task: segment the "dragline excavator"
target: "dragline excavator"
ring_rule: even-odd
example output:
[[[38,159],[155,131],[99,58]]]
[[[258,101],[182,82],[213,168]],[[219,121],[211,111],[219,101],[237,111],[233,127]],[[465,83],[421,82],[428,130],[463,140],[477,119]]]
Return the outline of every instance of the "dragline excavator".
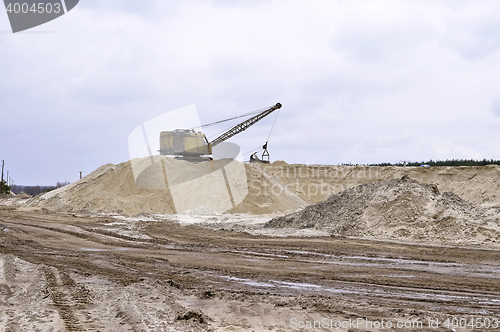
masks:
[[[283,106],[279,103],[242,122],[236,125],[213,140],[209,142],[204,133],[195,131],[194,129],[177,129],[173,131],[162,131],[160,134],[160,155],[168,155],[181,158],[190,161],[198,161],[209,160],[212,153],[212,148],[219,144],[240,133],[256,123],[276,110],[280,109]],[[267,142],[264,146],[264,157],[269,157],[267,150]],[[262,161],[253,154],[250,161]]]

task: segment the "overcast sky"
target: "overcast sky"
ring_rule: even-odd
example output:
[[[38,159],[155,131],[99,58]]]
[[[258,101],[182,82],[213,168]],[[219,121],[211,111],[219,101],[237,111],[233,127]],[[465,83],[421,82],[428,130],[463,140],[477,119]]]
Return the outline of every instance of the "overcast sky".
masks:
[[[53,21],[22,33],[12,34],[6,12],[0,7],[0,154],[16,185],[51,185],[59,181],[75,181],[82,170],[86,175],[105,163],[120,163],[129,160],[128,136],[137,126],[159,115],[194,104],[203,124],[267,107],[281,101],[283,105],[269,141],[271,159],[294,163],[327,164],[392,162],[455,158],[500,159],[500,1],[370,1],[216,0],[210,1],[128,0],[82,0],[72,11]],[[275,119],[274,114],[229,141],[239,144],[243,153],[265,144]]]

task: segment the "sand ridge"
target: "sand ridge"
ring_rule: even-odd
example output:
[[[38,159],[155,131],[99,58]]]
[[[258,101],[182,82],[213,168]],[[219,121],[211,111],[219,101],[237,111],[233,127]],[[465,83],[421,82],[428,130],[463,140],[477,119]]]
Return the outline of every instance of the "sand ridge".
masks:
[[[332,195],[361,184],[400,178],[405,174],[421,183],[436,185],[440,192],[452,192],[469,203],[484,207],[500,207],[500,166],[495,165],[476,167],[391,167],[307,165],[292,165],[279,161],[269,164],[241,164],[242,168],[227,168],[227,161],[208,162],[195,164],[180,160],[174,160],[156,155],[155,159],[165,158],[166,172],[164,173],[160,163],[151,166],[149,157],[122,163],[117,165],[109,164],[104,165],[82,179],[66,186],[38,196],[23,204],[23,209],[34,210],[43,208],[51,211],[96,213],[100,212],[115,213],[131,216],[143,213],[173,214],[191,210],[202,205],[218,213],[228,212],[233,213],[266,214],[295,212],[311,204],[325,200]],[[217,163],[222,163],[228,171],[224,174],[230,180],[229,187],[224,182],[224,175],[213,171],[221,168]],[[167,174],[168,180],[166,183],[163,175]],[[166,188],[165,183],[169,184],[170,192]],[[231,198],[227,193],[229,188],[231,193]],[[172,200],[173,191],[176,201]],[[136,165],[140,165],[138,173]]]
[[[275,218],[268,222],[265,227],[272,228],[311,228],[328,231],[331,235],[369,238],[406,240],[457,243],[480,243],[487,242],[496,243],[500,242],[500,210],[484,208],[467,202],[454,193],[448,192],[441,193],[436,185],[422,184],[406,175],[401,178],[384,181],[378,181],[348,189],[340,193],[333,195],[325,201],[311,205],[300,211],[292,214]]]

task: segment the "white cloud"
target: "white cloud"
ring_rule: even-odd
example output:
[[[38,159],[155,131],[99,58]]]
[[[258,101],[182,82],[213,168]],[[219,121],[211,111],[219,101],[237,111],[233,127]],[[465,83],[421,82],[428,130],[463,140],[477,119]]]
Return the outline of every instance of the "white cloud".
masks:
[[[474,2],[442,1],[221,1],[83,1],[68,14],[34,30],[57,32],[50,34],[0,34],[0,98],[2,120],[10,125],[0,133],[0,138],[10,144],[0,146],[0,158],[7,160],[14,180],[24,184],[48,184],[77,178],[81,169],[87,173],[107,162],[121,162],[128,159],[127,137],[134,128],[151,118],[187,105],[196,104],[202,122],[211,122],[282,102],[283,106],[270,142],[271,158],[293,162],[341,163],[346,162],[367,163],[389,161],[458,158],[500,158],[497,138],[499,114],[500,34],[498,20],[500,4],[494,1]],[[266,142],[274,119],[273,115],[232,139],[246,152]],[[0,29],[8,30],[7,16],[1,13]]]

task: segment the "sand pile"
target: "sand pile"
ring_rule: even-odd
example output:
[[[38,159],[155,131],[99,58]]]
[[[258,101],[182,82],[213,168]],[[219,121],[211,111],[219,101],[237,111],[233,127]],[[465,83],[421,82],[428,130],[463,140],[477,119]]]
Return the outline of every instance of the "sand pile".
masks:
[[[278,161],[261,167],[265,172],[271,175],[310,204],[325,200],[331,195],[362,184],[400,178],[405,175],[422,183],[437,185],[441,191],[449,191],[454,193],[469,202],[478,205],[492,207],[500,207],[500,166],[496,165],[464,167],[398,167],[394,166],[382,167],[357,165],[359,166],[317,165],[289,164],[282,161]]]
[[[94,213],[99,212],[116,213],[132,216],[142,213],[174,214],[194,210],[201,205],[216,213],[238,213],[261,214],[287,213],[296,211],[308,205],[325,200],[332,195],[361,184],[400,178],[405,174],[424,184],[435,184],[442,192],[449,191],[458,195],[469,203],[484,207],[500,207],[500,166],[464,167],[376,167],[356,166],[292,165],[279,161],[269,164],[243,164],[230,160],[221,160],[196,164],[159,156],[135,159],[117,165],[106,164],[82,179],[71,184],[31,199],[23,209],[38,209],[43,208],[53,211]]]
[[[310,204],[298,195],[293,189],[288,187],[263,169],[262,165],[256,164],[246,164],[247,178],[248,194],[243,201],[228,212],[235,213],[267,214],[296,211]]]
[[[440,193],[436,185],[424,185],[404,175],[401,179],[374,182],[351,188],[330,197],[325,201],[309,206],[301,211],[285,216],[272,219],[265,226],[272,228],[313,228],[327,231],[334,235],[384,239],[405,239],[421,241],[464,243],[500,242],[500,214],[497,209],[487,209],[472,205],[451,192]]]
[[[72,212],[107,212],[134,215],[145,212],[172,213],[171,202],[167,196],[154,189],[149,190],[136,186],[130,162],[117,165],[106,164],[76,182],[35,197],[23,208],[28,210],[44,208],[51,211]]]
[[[30,200],[22,210],[30,210],[43,208],[52,211],[88,213],[116,213],[131,216],[143,213],[173,214],[185,211],[222,213],[227,211],[256,214],[268,213],[277,211],[292,212],[308,204],[290,190],[284,188],[274,193],[265,189],[282,185],[263,171],[258,165],[246,165],[231,159],[223,159],[211,162],[193,163],[160,156],[145,158],[135,159],[118,165],[106,164],[80,180],[68,185],[38,196]]]

